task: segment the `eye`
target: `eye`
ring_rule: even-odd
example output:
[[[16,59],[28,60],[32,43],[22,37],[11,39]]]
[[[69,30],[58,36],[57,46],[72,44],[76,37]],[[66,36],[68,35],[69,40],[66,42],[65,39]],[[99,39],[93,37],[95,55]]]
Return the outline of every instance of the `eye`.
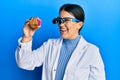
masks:
[[[64,21],[71,21],[71,18],[64,18]]]
[[[64,19],[63,17],[64,21],[72,21],[72,18],[70,17],[64,17]]]

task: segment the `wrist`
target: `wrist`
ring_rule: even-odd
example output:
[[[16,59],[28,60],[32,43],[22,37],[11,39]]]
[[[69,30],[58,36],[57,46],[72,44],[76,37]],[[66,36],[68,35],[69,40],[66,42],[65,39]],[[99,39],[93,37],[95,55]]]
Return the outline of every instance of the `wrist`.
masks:
[[[23,43],[28,42],[32,40],[32,37],[22,37],[21,43],[22,41]]]

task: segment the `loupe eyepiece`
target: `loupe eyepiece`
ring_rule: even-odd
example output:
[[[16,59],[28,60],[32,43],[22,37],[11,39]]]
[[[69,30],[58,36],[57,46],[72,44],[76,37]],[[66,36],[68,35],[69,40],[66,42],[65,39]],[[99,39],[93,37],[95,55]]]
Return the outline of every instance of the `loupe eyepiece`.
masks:
[[[56,19],[55,17],[52,21],[53,25],[54,24],[58,23],[57,17]]]
[[[60,17],[56,17],[58,18],[54,18],[52,21],[53,24],[61,24],[65,22],[65,20]]]

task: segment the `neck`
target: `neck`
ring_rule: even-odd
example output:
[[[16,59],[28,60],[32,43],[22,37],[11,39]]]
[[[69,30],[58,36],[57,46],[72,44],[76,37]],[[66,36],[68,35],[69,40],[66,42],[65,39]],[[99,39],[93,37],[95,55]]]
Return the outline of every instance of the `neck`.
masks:
[[[72,40],[78,37],[79,35],[78,33],[77,35],[71,36],[69,38],[65,38],[63,39]]]
[[[80,35],[75,38],[73,39],[63,39],[63,43],[66,45],[72,46],[77,44],[79,42],[80,36]]]

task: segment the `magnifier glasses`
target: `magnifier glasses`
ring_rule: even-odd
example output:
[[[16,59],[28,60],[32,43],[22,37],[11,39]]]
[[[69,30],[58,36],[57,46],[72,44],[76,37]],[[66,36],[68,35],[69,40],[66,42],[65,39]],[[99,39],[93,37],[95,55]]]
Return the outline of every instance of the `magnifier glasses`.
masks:
[[[58,18],[54,18],[52,21],[53,24],[61,24],[67,21],[78,22],[79,22],[81,21],[75,18],[65,17],[66,18],[56,17]]]

